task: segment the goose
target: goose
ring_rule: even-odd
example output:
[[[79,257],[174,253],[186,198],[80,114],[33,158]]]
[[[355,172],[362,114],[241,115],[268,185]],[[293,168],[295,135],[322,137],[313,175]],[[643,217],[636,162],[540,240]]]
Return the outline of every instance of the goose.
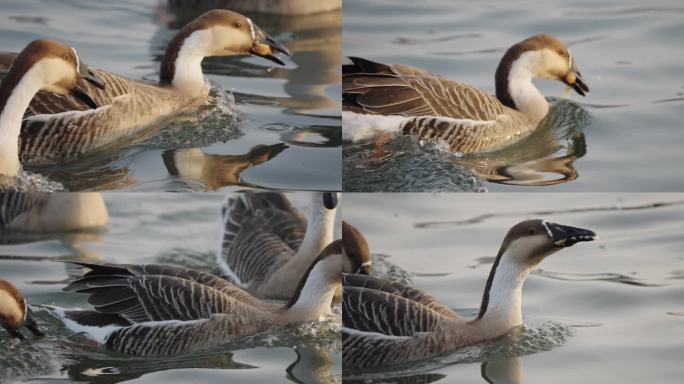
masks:
[[[343,66],[343,136],[345,140],[364,140],[384,132],[381,138],[393,131],[415,136],[423,140],[444,140],[452,152],[464,154],[494,151],[515,142],[533,131],[548,113],[549,104],[532,82],[533,78],[558,80],[572,87],[578,94],[585,96],[589,89],[578,70],[570,50],[554,36],[539,34],[519,42],[508,49],[501,60],[495,73],[496,96],[462,83],[446,79],[421,69],[398,64],[394,65],[383,64],[356,57],[350,57],[351,63]]]
[[[363,275],[352,274],[343,276],[343,329],[343,363],[345,367],[368,368],[395,365],[424,359],[456,349],[500,337],[522,324],[521,301],[521,292],[524,281],[534,266],[553,253],[582,241],[591,241],[598,238],[593,231],[552,223],[538,219],[520,222],[511,228],[504,239],[487,280],[479,311],[475,319],[467,320],[432,296],[406,285]]]
[[[33,318],[27,302],[18,289],[8,281],[0,279],[0,324],[8,333],[12,337],[21,339],[25,338],[20,331],[20,327],[25,327],[31,331],[35,336],[42,337],[44,335]]]
[[[102,80],[89,72],[80,62],[78,55],[74,49],[52,40],[35,40],[27,45],[15,59],[7,75],[0,85],[0,175],[4,178],[16,178],[19,174],[21,167],[19,157],[19,136],[23,116],[31,100],[38,91],[42,90],[64,95],[71,93],[90,108],[95,108],[96,104],[88,93],[81,88],[81,84],[77,83],[79,76],[98,87],[104,87]]]
[[[337,193],[311,193],[307,219],[299,212],[282,192],[246,192],[234,197],[229,197],[223,207],[224,232],[217,260],[218,268],[215,273],[233,282],[257,297],[266,299],[285,300],[292,296],[306,268],[324,247],[332,240],[337,201]]]
[[[251,335],[276,327],[308,321],[318,321],[321,315],[331,315],[331,301],[335,288],[340,284],[342,272],[352,272],[357,268],[350,259],[343,256],[341,240],[335,240],[323,249],[307,269],[292,296],[286,304],[277,304],[260,300],[230,282],[214,275],[186,268],[159,265],[93,264],[78,262],[73,263],[91,269],[84,276],[65,287],[64,291],[89,294],[88,302],[94,306],[93,310],[72,310],[55,307],[47,308],[72,331],[83,332],[112,351],[139,356],[163,356],[188,352],[220,345],[239,337]]]
[[[68,232],[77,230],[101,228],[108,224],[108,212],[101,194],[94,192],[72,193],[35,193],[7,192],[0,194],[0,232],[7,231],[15,231],[45,233]]]
[[[83,102],[71,97],[59,97],[42,93],[34,98],[22,126],[20,152],[23,163],[31,165],[55,164],[76,159],[115,146],[142,140],[169,117],[184,112],[205,101],[209,94],[209,86],[203,75],[201,63],[205,57],[214,56],[257,55],[279,64],[285,65],[274,53],[279,52],[289,55],[289,49],[266,34],[248,18],[240,14],[226,10],[209,10],[182,28],[171,41],[162,59],[158,84],[131,80],[110,72],[94,69],[95,73],[107,83],[107,90],[99,90],[84,84],[86,90],[92,95],[99,108],[89,111]],[[12,63],[12,54],[0,55],[0,64]]]

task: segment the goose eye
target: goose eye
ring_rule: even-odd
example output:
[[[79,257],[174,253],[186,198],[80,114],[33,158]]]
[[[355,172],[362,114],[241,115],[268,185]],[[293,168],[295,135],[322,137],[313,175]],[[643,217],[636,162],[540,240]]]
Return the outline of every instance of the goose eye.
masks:
[[[238,21],[237,21],[234,23],[234,27],[238,29],[242,27],[242,23]]]
[[[535,230],[534,228],[530,228],[529,230],[528,228],[528,233],[529,235],[533,235],[535,234]]]

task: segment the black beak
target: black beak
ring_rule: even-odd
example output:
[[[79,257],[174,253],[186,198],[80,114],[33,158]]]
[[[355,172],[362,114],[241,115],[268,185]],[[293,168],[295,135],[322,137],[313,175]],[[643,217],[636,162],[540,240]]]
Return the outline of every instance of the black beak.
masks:
[[[72,95],[78,98],[88,105],[90,108],[94,109],[98,108],[98,105],[81,84],[87,85],[80,81],[82,79],[90,83],[99,89],[104,90],[105,88],[105,82],[84,64],[80,62],[80,68],[78,76],[78,80],[77,84],[72,90]]]
[[[285,65],[285,63],[279,58],[274,55],[274,53],[279,52],[289,56],[291,55],[290,50],[283,44],[275,40],[256,26],[254,26],[256,36],[254,43],[250,51],[253,55],[259,56],[272,61],[280,65]]]
[[[36,322],[33,318],[33,317],[31,312],[29,308],[26,318],[25,323],[24,325],[37,337],[44,337],[45,335],[39,328],[37,323]]]
[[[338,202],[337,195],[336,193],[327,192],[323,194],[323,199],[324,205],[327,209],[331,210],[336,208]]]
[[[579,71],[574,67],[563,77],[562,81],[567,85],[572,87],[576,92],[582,96],[584,96],[589,92],[589,88],[584,81]]]
[[[371,271],[371,262],[369,261],[362,263],[358,269],[353,273],[357,274],[370,275]]]
[[[598,239],[598,236],[593,231],[585,229],[562,225],[548,222],[544,222],[544,224],[548,230],[552,238],[554,245],[560,248],[570,247],[576,243],[586,241],[592,241]]]
[[[5,325],[3,325],[3,326],[10,336],[14,338],[23,339],[25,338],[19,331],[17,328],[15,328]]]

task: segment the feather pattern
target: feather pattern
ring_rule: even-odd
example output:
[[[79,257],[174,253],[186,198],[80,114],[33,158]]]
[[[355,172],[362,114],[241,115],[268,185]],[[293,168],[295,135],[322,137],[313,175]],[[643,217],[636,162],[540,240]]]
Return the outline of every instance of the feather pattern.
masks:
[[[356,57],[350,57],[352,64],[343,65],[343,109],[355,113],[377,115],[396,115],[410,118],[399,127],[403,133],[429,140],[442,140],[448,143],[452,151],[464,153],[481,152],[495,150],[508,144],[532,130],[535,126],[525,115],[504,105],[495,97],[468,85],[442,78],[427,71],[404,65],[387,65]]]

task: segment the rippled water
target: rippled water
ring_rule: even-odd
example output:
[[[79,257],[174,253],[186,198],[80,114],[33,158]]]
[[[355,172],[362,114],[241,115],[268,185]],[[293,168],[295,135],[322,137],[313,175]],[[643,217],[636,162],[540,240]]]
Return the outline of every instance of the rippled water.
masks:
[[[684,189],[684,170],[680,167],[684,134],[681,125],[684,97],[684,83],[679,75],[684,57],[680,41],[684,31],[684,5],[679,1],[658,0],[646,3],[637,1],[534,0],[514,1],[369,1],[349,0],[344,3],[343,32],[343,53],[387,63],[402,63],[422,68],[450,79],[464,82],[494,93],[494,73],[501,57],[509,46],[529,36],[542,32],[555,35],[567,44],[591,91],[586,98],[571,92],[568,100],[556,105],[537,133],[511,148],[484,156],[457,158],[445,152],[439,156],[424,153],[417,144],[388,143],[388,149],[397,153],[378,156],[372,144],[344,144],[344,190],[441,191],[481,190],[500,191],[676,191]],[[564,84],[544,80],[534,82],[543,94],[555,101],[563,97]],[[380,186],[375,183],[364,184],[364,178],[382,181]],[[474,183],[469,175],[478,176]]]
[[[130,189],[139,191],[232,189],[243,187],[260,187],[311,190],[340,190],[341,152],[339,107],[340,77],[341,11],[310,16],[288,17],[259,14],[247,14],[265,31],[291,48],[293,55],[283,68],[258,57],[212,58],[204,60],[204,72],[213,83],[215,101],[203,106],[199,113],[176,119],[160,132],[142,143],[65,166],[27,169],[47,176],[72,190],[93,189]],[[159,62],[168,42],[177,30],[205,10],[196,6],[184,8],[167,6],[165,1],[155,0],[96,1],[80,0],[55,1],[39,0],[4,0],[0,14],[0,50],[19,51],[29,42],[38,38],[56,39],[76,47],[83,61],[94,67],[114,72],[133,79],[157,80]],[[199,163],[206,169],[200,176],[195,172]]]
[[[415,364],[384,371],[364,372],[344,371],[345,382],[384,383],[425,383],[432,382],[485,383],[579,383],[614,382],[627,383],[679,383],[684,372],[681,362],[684,351],[684,316],[684,273],[684,197],[680,195],[655,194],[490,194],[485,196],[469,194],[344,194],[344,218],[364,232],[373,252],[389,255],[391,261],[411,272],[414,286],[432,294],[465,316],[475,316],[486,279],[503,237],[511,226],[524,219],[539,218],[594,230],[601,237],[597,242],[580,243],[557,253],[542,262],[526,281],[522,296],[525,328],[517,338],[486,343]]]
[[[341,375],[340,315],[319,323],[308,323],[265,332],[251,337],[245,337],[220,347],[187,355],[158,358],[138,358],[109,352],[78,335],[74,335],[42,309],[37,309],[34,316],[49,336],[45,339],[20,341],[8,338],[6,332],[0,328],[0,383],[20,379],[33,382],[51,382],[55,380],[101,383],[111,383],[135,379],[143,383],[180,382],[278,383],[283,382],[324,383],[339,383]],[[77,259],[122,263],[160,263],[186,266],[208,271],[215,268],[214,261],[219,240],[220,208],[225,196],[219,194],[105,193],[104,197],[110,216],[109,224],[104,231],[56,235],[4,234],[1,238],[0,253],[0,278],[12,281],[34,306],[45,304],[72,308],[88,306],[85,296],[60,292],[68,273],[74,271],[53,260]],[[309,200],[308,196],[288,194],[294,205],[303,208]]]

